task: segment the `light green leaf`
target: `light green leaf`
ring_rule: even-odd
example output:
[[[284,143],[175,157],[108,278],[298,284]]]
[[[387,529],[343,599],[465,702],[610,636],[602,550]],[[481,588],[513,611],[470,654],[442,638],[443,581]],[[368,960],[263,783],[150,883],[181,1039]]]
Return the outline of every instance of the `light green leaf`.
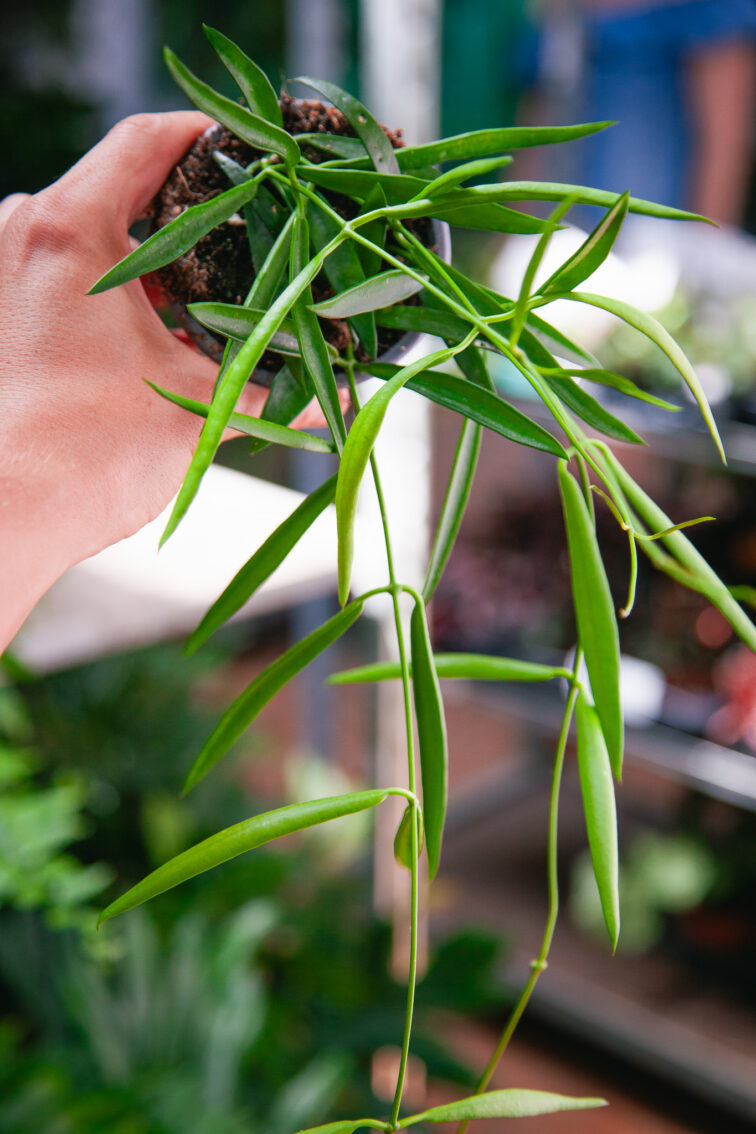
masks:
[[[196,758],[184,785],[185,793],[198,783],[234,744],[264,707],[284,685],[341,636],[357,619],[362,611],[363,603],[356,600],[317,629],[295,644],[281,656],[263,670],[235,700],[226,712]]]
[[[357,138],[326,133],[305,133],[296,135],[300,147],[310,146],[329,154],[335,158],[350,161],[362,158],[369,160],[364,144]]]
[[[352,1134],[359,1129],[365,1127],[382,1130],[389,1130],[389,1124],[378,1120],[367,1118],[358,1120],[344,1120],[326,1124],[300,1131],[299,1134]]]
[[[276,154],[281,157],[287,166],[293,166],[299,161],[301,154],[296,141],[284,130],[235,102],[218,93],[199,79],[166,47],[164,51],[165,62],[174,79],[193,103],[200,109],[228,128],[231,132],[257,149]]]
[[[570,679],[572,673],[564,667],[548,666],[516,659],[464,653],[441,654],[434,654],[434,664],[439,678],[446,679],[488,680],[514,682],[543,682],[557,678]],[[329,684],[367,683],[401,678],[401,669],[398,662],[379,662],[355,668],[329,676]]]
[[[311,310],[322,317],[333,318],[345,318],[399,303],[422,289],[425,281],[418,281],[398,269],[381,273],[333,297],[312,305]]]
[[[602,264],[609,254],[615,242],[628,211],[629,194],[625,193],[618,198],[614,205],[575,252],[538,290],[541,294],[545,295],[552,291],[570,291],[587,278]]]
[[[194,877],[243,853],[285,836],[334,819],[374,807],[383,801],[390,792],[384,790],[374,789],[366,791],[286,806],[251,818],[234,825],[206,839],[162,865],[108,906],[100,916],[99,924],[128,911]]]
[[[672,412],[679,412],[682,407],[655,396],[642,389],[630,379],[617,373],[599,368],[560,368],[560,374],[569,375],[615,389],[625,395]]]
[[[252,179],[255,175],[224,152],[216,149],[212,154],[213,159],[223,172],[232,184],[236,186],[244,184]]]
[[[617,817],[611,766],[600,722],[595,709],[581,692],[578,697],[576,707],[576,723],[578,766],[589,846],[603,914],[613,951],[617,946],[620,922],[618,869]]]
[[[560,183],[525,181],[510,181],[492,185],[475,186],[465,191],[482,204],[505,201],[562,200],[571,196],[577,203],[595,205],[611,208],[616,203],[617,195],[611,192],[590,187]],[[669,219],[707,221],[705,217],[672,207],[629,196],[628,206],[629,212]]]
[[[286,447],[315,452],[332,454],[335,450],[333,443],[321,437],[248,415],[233,413],[229,419],[228,426],[246,435]],[[182,396],[147,381],[147,384],[165,399],[199,416],[207,418],[212,406]]]
[[[467,162],[441,174],[422,190],[422,195],[427,198],[433,197],[458,186],[467,180],[485,175],[511,163],[513,159],[508,154],[494,157],[478,159]]]
[[[435,1107],[404,1119],[398,1124],[401,1129],[420,1122],[452,1122],[467,1121],[482,1118],[522,1118],[566,1111],[588,1109],[607,1105],[604,1099],[592,1098],[575,1098],[547,1092],[512,1088],[487,1092],[445,1105]]]
[[[415,810],[413,803],[408,803],[401,820],[394,839],[394,857],[399,864],[411,870],[413,865],[412,842],[412,823]],[[418,854],[422,852],[424,840],[424,832],[422,818],[422,811],[418,809],[417,816],[419,828],[418,837]]]
[[[569,472],[566,463],[559,462],[558,472],[568,544],[575,614],[577,623],[579,645],[583,649],[594,701],[615,775],[620,779],[622,767],[623,739],[623,722],[619,690],[619,640],[615,610],[590,513],[577,482]]]
[[[227,303],[199,302],[188,305],[187,310],[198,322],[212,331],[240,342],[245,342],[265,314],[264,310]],[[293,322],[285,319],[269,341],[269,349],[281,354],[299,356],[300,350]]]
[[[433,880],[439,866],[448,795],[448,749],[443,704],[439,682],[433,660],[433,654],[424,603],[416,600],[410,619],[410,632],[413,694],[417,727],[423,798],[423,811],[429,878]]]
[[[237,45],[219,31],[203,23],[203,32],[225,66],[236,82],[251,111],[279,127],[283,127],[283,118],[278,98],[268,78],[258,65],[251,60]]]
[[[261,415],[261,419],[280,424],[290,424],[298,416],[314,397],[314,393],[306,380],[301,361],[290,357],[287,364],[273,378],[269,394]],[[267,446],[266,442],[257,440],[252,442],[250,449],[252,456]]]
[[[705,422],[721,456],[722,461],[726,464],[726,459],[720,435],[704,391],[694,369],[681,348],[661,324],[651,314],[639,310],[623,301],[589,293],[570,292],[565,294],[554,293],[553,298],[564,298],[584,303],[607,310],[638,330],[660,347],[676,368],[689,388],[698,405]]]
[[[398,166],[392,145],[383,129],[362,103],[332,82],[307,76],[303,76],[291,81],[300,82],[316,90],[340,110],[363,143],[377,171],[392,173],[398,172]]]
[[[450,409],[513,441],[559,457],[566,455],[562,446],[549,432],[510,405],[498,396],[459,377],[430,369],[423,369],[407,383],[408,388],[417,392],[435,403]],[[361,366],[366,372],[387,381],[392,381],[398,371],[397,365],[385,363],[366,363]],[[432,366],[432,355],[423,360],[427,366]]]
[[[214,632],[246,603],[255,592],[273,573],[317,518],[334,499],[336,480],[335,474],[308,496],[302,502],[275,530],[254,553],[211,607],[188,639],[185,654],[191,654]]]
[[[468,419],[463,423],[444,499],[422,591],[425,600],[429,601],[439,582],[455,542],[471,490],[480,448],[481,426]]]
[[[396,154],[400,170],[425,167],[443,162],[476,158],[505,151],[542,145],[567,142],[599,132],[615,123],[607,121],[586,124],[552,127],[510,127],[478,130],[399,150]]]
[[[254,196],[257,190],[257,182],[248,181],[242,185],[233,187],[208,201],[190,207],[156,232],[110,269],[90,288],[88,294],[97,294],[153,271],[173,261],[193,247],[202,237],[229,218]]]

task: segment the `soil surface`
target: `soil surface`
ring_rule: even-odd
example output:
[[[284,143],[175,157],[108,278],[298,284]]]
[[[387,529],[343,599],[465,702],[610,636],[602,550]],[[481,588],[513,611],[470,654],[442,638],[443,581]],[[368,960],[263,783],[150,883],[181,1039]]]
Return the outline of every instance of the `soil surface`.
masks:
[[[155,277],[169,300],[182,305],[203,300],[242,304],[255,278],[244,222],[241,217],[233,217],[205,236],[188,252],[156,273]],[[170,174],[153,203],[151,213],[153,229],[162,227],[190,206],[201,203],[230,188],[229,180],[212,155],[219,150],[241,165],[247,165],[262,154],[219,125],[198,139]],[[354,137],[354,132],[340,110],[316,100],[297,100],[285,95],[280,99],[285,129],[292,134],[325,133]],[[345,320],[321,320],[325,339],[341,351],[346,347],[350,333]],[[334,208],[346,219],[357,214],[358,205],[348,197],[324,193]],[[384,353],[402,337],[402,331],[378,328],[378,354]],[[431,221],[417,220],[409,225],[429,247],[435,247]],[[331,296],[332,290],[325,277],[319,276],[313,283],[312,291],[315,301]],[[283,359],[267,351],[260,363],[262,369],[276,372]],[[305,157],[315,162],[327,159],[327,155],[312,147],[304,147]],[[392,131],[383,127],[394,148],[402,147],[401,130]],[[355,343],[355,355],[363,361],[367,358],[359,343]],[[217,342],[220,354],[223,339],[210,336]],[[279,202],[274,208],[285,208]]]

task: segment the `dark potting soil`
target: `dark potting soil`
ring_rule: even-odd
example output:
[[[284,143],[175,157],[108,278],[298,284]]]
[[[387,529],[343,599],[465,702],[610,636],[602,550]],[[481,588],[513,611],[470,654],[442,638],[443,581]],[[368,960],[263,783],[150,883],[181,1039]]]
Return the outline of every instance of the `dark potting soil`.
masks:
[[[167,298],[182,305],[194,302],[211,301],[242,304],[255,276],[243,219],[233,217],[205,236],[188,252],[154,274]],[[162,227],[190,206],[201,203],[230,188],[229,180],[212,155],[219,150],[241,165],[247,165],[261,155],[258,151],[219,125],[211,131],[200,136],[169,176],[152,204],[151,215],[153,230]],[[325,133],[354,137],[354,132],[344,116],[335,108],[313,100],[295,100],[283,94],[280,101],[286,130],[293,134]],[[321,319],[324,338],[340,351],[346,348],[350,336],[346,321]],[[323,194],[346,220],[357,214],[358,206],[350,198],[333,194]],[[427,246],[434,247],[432,222],[424,219],[406,223]],[[402,337],[404,332],[378,327],[378,354],[383,354]],[[334,293],[322,274],[312,284],[313,297],[318,302]],[[280,368],[282,359],[267,351],[260,363],[261,369],[274,372]],[[327,155],[313,147],[303,147],[307,158],[315,162],[327,159]],[[383,128],[395,149],[402,146],[401,132]],[[356,342],[355,355],[364,361],[368,357]],[[218,338],[219,353],[223,341]],[[273,208],[284,208],[278,202]]]

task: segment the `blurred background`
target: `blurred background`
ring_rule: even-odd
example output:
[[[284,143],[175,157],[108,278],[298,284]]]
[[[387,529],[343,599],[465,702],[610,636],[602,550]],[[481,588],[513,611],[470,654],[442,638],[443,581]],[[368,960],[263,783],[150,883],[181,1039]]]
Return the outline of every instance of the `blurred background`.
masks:
[[[372,833],[358,819],[231,863],[95,934],[96,909],[154,866],[205,835],[274,804],[373,781],[394,741],[392,695],[323,687],[329,671],[375,657],[385,630],[380,611],[273,702],[205,789],[180,802],[177,787],[227,701],[272,659],[336,608],[327,526],[233,627],[188,661],[179,640],[314,475],[301,459],[264,451],[253,462],[232,442],[205,511],[154,571],[155,534],[74,570],[39,607],[5,663],[0,694],[0,1134],[231,1134],[259,1130],[274,1134],[380,1107],[404,1008],[390,926],[403,897],[379,870],[376,902],[370,900]],[[756,186],[754,154],[755,0],[288,0],[214,0],[4,0],[0,61],[0,194],[42,189],[125,114],[186,106],[161,64],[162,43],[230,97],[236,91],[201,34],[202,20],[222,29],[262,65],[278,88],[285,75],[321,75],[348,87],[410,142],[491,126],[617,119],[618,125],[573,145],[520,152],[508,177],[586,183],[706,213],[719,227],[631,218],[614,253],[590,285],[655,313],[688,351],[715,410],[731,462],[724,471],[665,360],[602,312],[551,308],[550,319],[598,353],[603,364],[680,404],[673,419],[648,407],[632,421],[649,446],[623,458],[675,519],[714,513],[718,525],[692,529],[692,537],[746,603],[756,598]],[[644,571],[635,613],[621,628],[629,755],[620,798],[623,939],[615,959],[607,954],[589,873],[575,767],[568,768],[561,819],[562,920],[549,969],[496,1083],[607,1096],[611,1110],[548,1120],[556,1134],[672,1134],[756,1130],[756,992],[752,960],[756,943],[756,661],[701,598]],[[539,943],[545,914],[545,841],[548,782],[562,694],[452,684],[446,690],[452,765],[450,832],[428,927],[429,961],[421,986],[410,1100],[421,1106],[475,1080]],[[559,506],[550,463],[486,437],[474,496],[433,610],[436,646],[560,660],[574,643]],[[406,572],[420,572],[460,423],[406,394],[397,447],[381,454],[399,510],[413,484],[411,531],[397,533]],[[528,238],[454,231],[455,261],[510,295],[533,248]],[[626,540],[609,518],[599,530],[619,606],[627,584]],[[551,250],[563,259],[597,218],[575,209]],[[505,364],[494,375],[507,397],[528,397]],[[237,529],[242,506],[253,534]]]

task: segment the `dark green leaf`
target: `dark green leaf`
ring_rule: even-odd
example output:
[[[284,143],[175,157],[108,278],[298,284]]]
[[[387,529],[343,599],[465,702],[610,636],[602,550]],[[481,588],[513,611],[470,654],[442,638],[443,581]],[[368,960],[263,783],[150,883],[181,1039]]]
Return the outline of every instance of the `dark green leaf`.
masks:
[[[310,146],[323,151],[339,159],[352,160],[363,158],[369,160],[364,144],[356,138],[325,133],[305,133],[296,135],[300,147]]]
[[[300,82],[315,89],[340,110],[363,143],[377,171],[390,173],[399,171],[393,147],[382,127],[358,100],[335,84],[321,79],[304,76],[292,81]]]
[[[305,499],[275,530],[263,543],[235,576],[228,586],[211,607],[188,640],[185,652],[190,655],[214,632],[246,603],[249,599],[279,566],[317,518],[334,499],[336,480],[335,474]]]
[[[229,218],[254,196],[258,186],[254,182],[249,181],[242,185],[233,187],[208,201],[188,208],[180,215],[158,230],[101,277],[90,289],[88,294],[97,294],[153,271],[173,261],[190,249],[206,234]]]
[[[462,319],[448,312],[436,311],[424,306],[399,305],[395,307],[381,309],[375,312],[376,321],[378,326],[417,332],[423,332],[441,337],[450,342],[460,342],[471,329]]]
[[[550,433],[496,395],[474,385],[465,379],[438,371],[424,370],[407,383],[408,388],[417,392],[432,401],[476,421],[485,427],[511,440],[560,457],[566,456],[563,447]],[[362,366],[370,374],[385,380],[392,380],[398,369],[395,365],[383,363],[367,363]]]
[[[480,447],[481,428],[479,424],[466,420],[462,427],[440,515],[422,592],[425,600],[429,601],[441,577],[457,536],[471,490]]]
[[[381,188],[389,205],[401,204],[426,188],[428,182],[423,178],[395,173],[328,166],[308,166],[307,179],[319,187],[365,201],[377,186]]]
[[[531,310],[528,314],[526,321],[526,325],[544,335],[577,357],[594,365],[598,365],[595,357],[551,324]]]
[[[522,1118],[565,1111],[588,1109],[607,1105],[604,1100],[596,1098],[574,1098],[547,1092],[512,1088],[488,1092],[430,1109],[402,1120],[398,1125],[402,1128],[421,1122],[456,1122],[484,1118]]]
[[[398,269],[380,273],[350,289],[314,305],[310,308],[318,315],[329,318],[345,318],[399,303],[421,290],[425,281],[417,281]]]
[[[564,298],[584,303],[607,310],[642,333],[657,345],[671,361],[683,378],[696,401],[724,464],[726,459],[720,435],[703,388],[691,364],[678,344],[654,316],[642,311],[623,301],[589,293],[570,292],[565,294],[555,292],[553,298]]]
[[[100,923],[128,911],[190,879],[241,854],[285,836],[331,820],[375,807],[387,797],[388,791],[375,789],[366,791],[291,805],[250,818],[213,835],[162,865],[106,908],[100,916]]]
[[[617,946],[620,922],[618,872],[617,818],[611,766],[600,722],[595,709],[581,692],[576,703],[576,723],[578,766],[589,846],[603,914],[613,951]]]
[[[485,357],[479,348],[473,344],[456,355],[456,362],[467,380],[491,392],[495,392],[495,387],[489,374]]]
[[[646,444],[631,428],[604,408],[593,396],[586,391],[570,376],[562,376],[551,373],[547,377],[548,383],[563,403],[589,425],[607,436],[627,443]]]
[[[478,159],[467,162],[441,174],[422,190],[424,197],[432,197],[457,186],[467,180],[485,175],[512,162],[512,158],[507,155]]]
[[[296,335],[304,364],[338,451],[341,452],[346,436],[346,431],[335,378],[328,348],[318,320],[311,307],[311,292],[309,287],[294,304],[293,313]],[[291,258],[291,273],[293,277],[304,268],[309,259],[309,229],[306,215],[302,212],[297,215],[292,239]]]
[[[412,842],[412,822],[415,809],[412,803],[408,803],[396,833],[394,841],[394,857],[399,864],[411,870],[413,865]],[[418,809],[417,814],[419,828],[418,847],[418,854],[422,851],[424,839],[422,821],[422,812]]]
[[[570,671],[562,667],[548,666],[516,659],[464,653],[434,654],[434,664],[439,678],[446,679],[485,680],[515,682],[543,682],[559,678],[567,679],[571,677]],[[330,684],[368,683],[401,678],[401,669],[398,662],[380,662],[356,668],[333,675],[328,679]]]
[[[423,601],[416,601],[410,620],[410,631],[413,693],[418,734],[418,741],[423,797],[423,811],[429,876],[430,880],[436,875],[439,865],[448,794],[448,752],[445,720],[440,687],[433,660],[433,654]]]
[[[184,791],[188,791],[200,781],[239,738],[263,708],[283,686],[342,635],[357,619],[362,612],[363,602],[355,601],[317,629],[294,645],[258,675],[228,709],[198,755],[186,779]]]
[[[569,472],[565,463],[559,462],[558,471],[568,544],[574,605],[577,624],[579,645],[583,649],[593,697],[615,776],[621,777],[623,745],[623,723],[619,687],[619,639],[615,611],[591,516],[578,484]]]
[[[264,72],[234,43],[219,31],[203,24],[204,33],[223,63],[238,85],[251,111],[279,127],[283,127],[283,120],[278,98],[270,82]]]
[[[399,168],[403,170],[428,166],[448,161],[471,159],[515,149],[566,142],[596,133],[614,124],[609,121],[576,125],[553,127],[512,127],[478,130],[399,150],[397,154]]]
[[[384,249],[388,229],[384,220],[380,216],[359,228],[363,237],[369,240],[380,249]],[[372,277],[380,271],[383,264],[382,256],[377,251],[358,244],[357,251],[363,270],[365,278]],[[367,213],[385,208],[387,204],[385,194],[381,186],[377,184],[364,201],[362,212]],[[345,288],[340,288],[336,290],[345,290]],[[375,355],[375,350],[370,357]]]
[[[570,291],[593,273],[602,264],[609,254],[615,242],[628,211],[629,194],[625,193],[618,198],[614,205],[577,250],[545,283],[538,288],[539,293],[545,295],[552,291]]]
[[[214,150],[212,154],[213,159],[225,174],[231,183],[236,186],[244,184],[252,179],[253,174],[221,150]]]
[[[188,312],[202,325],[215,332],[232,338],[240,342],[245,342],[265,314],[264,310],[227,303],[202,302],[188,305]],[[299,355],[300,351],[293,322],[285,319],[269,341],[269,349],[288,355]]]
[[[250,437],[259,438],[269,443],[278,444],[285,447],[330,454],[334,453],[334,445],[326,439],[298,430],[291,429],[279,424],[242,414],[233,413],[228,420],[228,426]],[[199,416],[207,418],[211,407],[162,388],[147,380],[147,384],[165,399]]]
[[[245,207],[244,214],[248,242],[253,266],[256,272],[260,272],[274,244],[274,236],[265,223],[258,207],[255,202]]]
[[[275,239],[270,245],[260,265],[255,264],[256,275],[244,306],[265,310],[275,298],[289,260],[291,241],[295,218],[292,213]]]
[[[295,165],[300,159],[300,150],[295,140],[282,129],[235,102],[221,95],[199,79],[166,47],[164,51],[164,58],[167,66],[176,82],[195,105],[255,148],[279,155],[289,167]]]
[[[323,270],[328,281],[337,292],[346,290],[362,282],[365,278],[365,272],[356,247],[352,241],[346,241],[338,246],[326,259]],[[317,250],[322,249],[337,233],[338,227],[335,221],[312,203],[308,208],[308,215],[311,239]],[[349,326],[359,339],[369,357],[374,357],[377,353],[377,341],[374,315],[371,313],[352,317],[349,321]]]

